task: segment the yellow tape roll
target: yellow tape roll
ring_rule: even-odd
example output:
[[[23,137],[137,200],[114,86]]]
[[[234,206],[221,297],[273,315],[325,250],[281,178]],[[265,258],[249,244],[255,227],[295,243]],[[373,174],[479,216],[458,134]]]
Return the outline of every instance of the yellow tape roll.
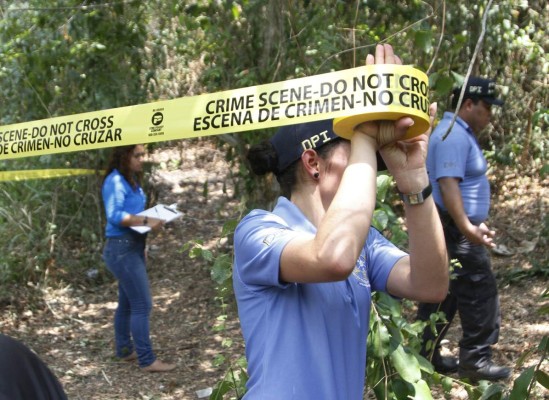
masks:
[[[427,96],[428,92],[428,76],[421,71],[408,66],[384,65],[382,66],[374,66],[375,68],[367,77],[364,83],[363,97],[364,105],[369,110],[363,113],[334,119],[333,128],[336,134],[349,140],[354,133],[354,128],[363,122],[379,120],[395,120],[407,116],[414,120],[414,125],[408,129],[405,139],[411,138],[426,132],[430,124],[428,111],[429,103]]]

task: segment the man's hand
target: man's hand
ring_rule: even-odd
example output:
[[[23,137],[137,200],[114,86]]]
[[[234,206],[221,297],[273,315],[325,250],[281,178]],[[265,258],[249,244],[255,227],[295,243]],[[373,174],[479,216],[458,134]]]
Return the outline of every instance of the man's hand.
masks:
[[[462,232],[467,239],[471,242],[478,245],[483,245],[487,247],[491,248],[495,247],[495,243],[493,243],[493,239],[495,236],[495,231],[489,229],[485,223],[482,223],[478,226],[472,224],[466,229]]]

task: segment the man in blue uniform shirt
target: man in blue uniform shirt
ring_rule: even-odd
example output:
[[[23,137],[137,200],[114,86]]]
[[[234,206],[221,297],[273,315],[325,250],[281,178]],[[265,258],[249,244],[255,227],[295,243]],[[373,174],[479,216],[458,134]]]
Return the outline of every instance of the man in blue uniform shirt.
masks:
[[[420,303],[417,318],[428,321],[431,313],[442,311],[446,314],[447,324],[437,324],[439,334],[436,338],[429,327],[424,332],[424,346],[423,353],[431,358],[436,370],[442,373],[459,371],[460,377],[474,380],[497,380],[509,377],[511,369],[493,364],[491,348],[498,340],[500,324],[500,312],[496,281],[491,269],[490,255],[487,249],[494,246],[492,241],[495,233],[486,226],[485,221],[488,217],[490,204],[490,186],[486,175],[487,163],[476,136],[490,123],[492,106],[501,106],[503,102],[495,97],[495,81],[471,76],[466,84],[462,102],[451,130],[445,138],[455,114],[447,111],[431,135],[427,160],[429,178],[433,187],[433,196],[438,208],[444,230],[447,247],[450,258],[459,260],[461,267],[454,270],[456,277],[450,281],[450,292],[442,304]],[[463,335],[459,343],[459,368],[457,359],[440,356],[440,343],[458,310],[460,315]],[[452,109],[456,110],[461,88],[454,89]],[[436,345],[427,351],[428,341]]]

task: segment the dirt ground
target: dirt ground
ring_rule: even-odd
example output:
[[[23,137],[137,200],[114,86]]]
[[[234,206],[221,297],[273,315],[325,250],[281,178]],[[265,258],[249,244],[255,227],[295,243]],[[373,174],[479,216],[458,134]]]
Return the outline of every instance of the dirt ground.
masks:
[[[220,311],[209,269],[203,261],[191,258],[180,248],[191,239],[202,239],[208,249],[216,246],[224,220],[238,216],[239,201],[235,198],[229,167],[222,153],[207,141],[188,141],[152,157],[160,166],[154,176],[159,202],[167,204],[177,203],[185,215],[148,240],[151,247],[148,266],[154,306],[151,322],[151,332],[154,349],[160,359],[175,362],[178,368],[171,373],[149,374],[140,371],[136,363],[120,362],[113,357],[113,314],[116,307],[116,284],[102,265],[98,266],[98,276],[88,283],[68,283],[63,287],[41,287],[17,289],[14,293],[22,297],[30,290],[41,293],[43,306],[32,309],[18,306],[17,301],[0,306],[0,331],[21,340],[38,353],[60,379],[70,399],[96,400],[135,399],[147,400],[198,399],[197,391],[213,387],[226,371],[215,366],[214,359],[221,354],[234,358],[243,354],[243,345],[234,308],[230,307],[225,331],[214,331]],[[500,253],[510,252],[514,254],[493,257],[494,269],[498,276],[502,314],[502,330],[499,344],[494,347],[495,361],[513,368],[522,355],[536,347],[543,336],[549,335],[549,322],[546,315],[541,315],[536,311],[548,302],[539,298],[548,285],[548,277],[533,274],[542,264],[547,269],[547,239],[541,230],[548,206],[549,182],[504,171],[497,181],[506,187],[497,187],[493,210],[491,222],[499,234]],[[459,325],[456,321],[450,331],[444,352],[456,355]],[[533,356],[514,370],[514,379],[526,368],[540,360]],[[467,393],[456,383],[451,398],[467,400]],[[549,399],[549,393],[538,385],[533,398]],[[529,276],[517,282],[510,278],[519,276],[519,272]],[[227,338],[234,341],[229,349],[222,344]],[[543,370],[548,371],[547,360]]]

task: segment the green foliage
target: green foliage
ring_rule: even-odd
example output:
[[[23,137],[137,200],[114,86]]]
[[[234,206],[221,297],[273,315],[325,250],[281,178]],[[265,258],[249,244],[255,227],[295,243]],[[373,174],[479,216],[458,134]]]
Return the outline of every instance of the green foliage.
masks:
[[[410,1],[316,1],[282,2],[274,0],[193,1],[99,2],[29,0],[25,1],[0,1],[0,125],[138,103],[274,82],[361,65],[376,43],[390,41],[404,61],[430,73],[431,100],[439,102],[439,113],[448,108],[448,94],[463,79],[480,33],[479,22],[486,8],[487,1],[434,2]],[[490,160],[547,175],[549,113],[547,20],[544,1],[519,2],[507,0],[495,2],[489,10],[487,32],[479,58],[474,63],[473,74],[495,77],[506,100],[504,109],[496,113],[490,133]],[[98,262],[103,226],[98,178],[88,177],[59,180],[0,184],[0,239],[5,246],[0,258],[0,281],[42,280],[50,272],[85,268]],[[401,399],[408,395],[427,396],[425,384],[439,384],[448,393],[451,381],[434,373],[417,354],[417,334],[422,327],[405,323],[398,304],[382,298],[373,308],[372,331],[369,339],[369,383],[377,395]],[[238,193],[244,207],[268,206],[273,200],[277,184],[270,179],[252,181],[244,156],[249,145],[259,142],[272,132],[253,131],[217,137],[229,160],[240,165]],[[197,241],[187,246],[192,256],[204,258],[218,287],[222,313],[232,300],[231,255],[221,244],[211,251]],[[373,224],[399,246],[405,247],[407,238],[393,204],[394,197],[389,176],[379,175],[378,198]],[[101,169],[105,163],[105,152],[97,151],[0,162],[0,169],[80,167]],[[239,397],[246,379],[244,361],[221,357],[218,362],[230,372],[217,388],[217,399],[235,391]],[[525,370],[514,395],[523,395],[534,380],[547,388],[547,375],[537,368]],[[468,387],[472,398],[502,398],[503,387],[484,386]],[[228,222],[222,236],[230,239],[237,220]],[[547,274],[544,266],[534,266],[532,273]],[[216,329],[224,330],[222,317]]]
[[[199,240],[194,240],[187,243],[181,248],[181,252],[188,253],[190,258],[203,260],[210,271],[211,278],[215,283],[217,294],[216,300],[220,303],[220,314],[213,329],[218,335],[222,335],[226,328],[225,324],[228,314],[228,306],[235,303],[232,282],[232,262],[233,256],[232,252],[227,252],[222,243],[224,238],[231,239],[240,218],[227,220],[224,224],[221,235],[216,247],[212,250],[205,247],[203,242]],[[245,385],[248,379],[246,358],[242,356],[235,359],[230,357],[233,344],[231,340],[225,338],[221,344],[227,351],[228,355],[220,354],[215,357],[213,363],[216,367],[225,369],[225,376],[217,382],[210,396],[210,400],[233,399],[240,399],[246,391]]]
[[[246,391],[246,383],[248,379],[247,372],[246,373],[247,363],[245,357],[243,356],[229,365],[227,372],[223,379],[216,384],[209,398],[211,400],[219,400],[224,399],[226,395],[230,395],[234,393],[235,396],[229,398],[232,399],[241,399]],[[225,356],[221,356],[219,362],[215,365],[224,365],[226,362]]]
[[[141,82],[142,56],[146,31],[143,16],[143,7],[139,3],[103,5],[99,2],[83,8],[81,1],[48,2],[32,0],[26,1],[0,2],[0,83],[1,125],[139,103],[145,100],[145,91]],[[88,177],[8,183],[0,183],[0,240],[8,245],[0,258],[0,282],[41,280],[49,272],[60,279],[70,271],[82,276],[87,268],[96,268],[100,260],[104,218],[99,197],[100,181],[94,176]],[[94,168],[101,170],[106,164],[105,151],[96,151],[42,156],[0,162],[0,170],[67,168]]]
[[[397,196],[396,192],[393,188],[393,180],[391,176],[386,173],[380,173],[377,177],[376,187],[377,186],[376,208],[373,216],[372,225],[381,232],[396,245],[402,248],[406,247],[408,239],[407,233],[402,228],[402,221],[393,209],[393,203]]]
[[[517,283],[525,280],[529,278],[540,277],[545,279],[549,278],[549,265],[545,262],[534,261],[532,268],[525,269],[518,267],[510,269],[506,271],[501,274],[501,278],[504,283]]]
[[[419,354],[422,332],[427,323],[423,322],[409,323],[403,315],[401,302],[384,293],[378,292],[373,297],[370,319],[370,328],[367,345],[368,358],[367,363],[367,385],[377,399],[397,399],[406,398],[433,399],[428,385],[433,385],[439,378],[428,361]]]
[[[96,187],[97,182],[95,177],[72,178],[69,184],[65,180],[4,183],[0,184],[0,237],[5,246],[0,259],[0,284],[22,281],[37,281],[50,274],[60,277],[73,267],[85,269],[95,266],[101,240],[98,234],[101,228],[100,224],[91,221],[101,221],[99,215],[100,209]],[[72,241],[70,246],[65,246],[65,240],[70,237],[80,237],[79,243]],[[89,219],[95,213],[96,219]],[[88,222],[82,224],[83,219]]]
[[[541,315],[544,315],[549,314],[549,304],[545,304],[547,305],[542,306],[538,309],[538,313]],[[549,299],[549,288],[546,288],[542,294],[541,297],[542,300],[545,300]]]
[[[19,122],[53,116],[115,107],[140,102],[145,98],[139,77],[141,70],[141,55],[145,33],[141,7],[133,5],[106,7],[102,6],[82,8],[79,1],[64,2],[64,7],[44,7],[44,1],[34,0],[25,2],[13,2],[2,10],[2,18],[0,22],[0,95],[5,106],[0,123],[5,124],[15,121]]]
[[[426,323],[417,321],[411,324],[403,317],[403,308],[407,304],[398,301],[384,293],[375,293],[373,299],[368,340],[367,385],[377,399],[402,399],[406,398],[431,399],[431,388],[438,386],[446,395],[450,394],[453,380],[434,371],[432,365],[423,357],[418,354],[421,344],[421,335]],[[523,354],[516,363],[516,368],[521,368],[527,360],[536,355],[540,358],[537,364],[524,369],[520,375],[513,383],[512,388],[508,389],[500,384],[482,381],[477,385],[472,385],[466,382],[458,381],[467,390],[470,400],[520,400],[529,398],[536,384],[549,388],[549,375],[541,368],[548,358],[549,350],[549,337],[544,336],[537,348]],[[443,316],[432,314],[430,323],[434,329],[435,323],[441,320]]]

